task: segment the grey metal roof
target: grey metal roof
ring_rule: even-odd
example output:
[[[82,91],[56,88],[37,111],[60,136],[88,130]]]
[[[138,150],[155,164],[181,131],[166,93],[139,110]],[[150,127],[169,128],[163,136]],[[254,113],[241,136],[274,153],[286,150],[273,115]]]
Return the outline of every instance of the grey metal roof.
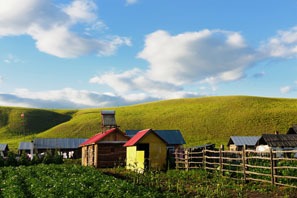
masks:
[[[215,148],[215,144],[204,144],[206,145],[201,145],[188,148],[191,150],[195,150],[210,149],[214,149]]]
[[[178,130],[152,130],[158,135],[167,142],[168,145],[179,145],[184,144],[186,143],[180,131]],[[136,133],[140,131],[141,130],[126,130],[126,135],[130,137],[133,137]]]
[[[31,148],[31,142],[20,142],[18,149],[19,150],[30,150]]]
[[[271,147],[297,147],[297,134],[263,134],[261,138],[259,139],[258,143],[259,145],[263,144],[266,145],[266,144]]]
[[[103,115],[109,114],[114,115],[115,115],[115,111],[113,110],[102,110],[101,113]]]
[[[8,144],[0,144],[0,151],[4,151],[8,149]]]
[[[78,148],[80,144],[87,140],[88,139],[80,138],[38,138],[34,140],[34,148],[41,149],[74,149]]]
[[[247,146],[254,146],[258,143],[256,142],[262,137],[260,136],[231,136],[228,143],[228,147],[231,144],[233,144],[237,146],[242,146],[246,145]]]

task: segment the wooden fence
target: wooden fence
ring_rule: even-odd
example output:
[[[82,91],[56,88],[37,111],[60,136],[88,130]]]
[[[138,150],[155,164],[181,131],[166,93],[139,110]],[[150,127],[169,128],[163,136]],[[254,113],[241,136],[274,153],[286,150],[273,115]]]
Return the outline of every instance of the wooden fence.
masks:
[[[213,170],[220,171],[223,176],[227,176],[234,179],[243,180],[244,182],[251,181],[267,182],[275,185],[279,185],[297,188],[297,157],[296,159],[297,150],[285,151],[275,151],[271,150],[268,152],[258,152],[254,150],[231,151],[217,150],[208,150],[204,149],[200,151],[193,151],[189,149],[180,149],[175,151],[175,164],[177,169],[187,169],[185,170],[202,168],[208,170]]]

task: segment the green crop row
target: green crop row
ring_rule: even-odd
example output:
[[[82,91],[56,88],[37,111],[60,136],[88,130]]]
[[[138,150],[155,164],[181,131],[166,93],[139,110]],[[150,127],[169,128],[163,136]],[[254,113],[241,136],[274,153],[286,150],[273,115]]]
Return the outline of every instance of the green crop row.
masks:
[[[172,197],[172,194],[166,193],[162,193],[151,188],[140,186],[134,186],[133,184],[123,180],[117,179],[111,176],[108,176],[93,168],[89,167],[84,167],[76,165],[49,165],[39,164],[41,165],[30,166],[8,167],[4,167],[0,168],[0,197],[24,198],[28,197],[32,198],[36,197],[40,198],[71,197],[73,198],[113,197]]]

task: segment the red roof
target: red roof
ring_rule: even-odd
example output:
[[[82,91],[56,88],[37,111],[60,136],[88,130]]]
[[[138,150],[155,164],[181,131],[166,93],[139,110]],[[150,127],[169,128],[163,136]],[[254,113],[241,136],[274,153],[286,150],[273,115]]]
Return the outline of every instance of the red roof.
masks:
[[[116,131],[117,130],[118,130],[117,128],[113,128],[111,129],[110,129],[102,133],[99,133],[90,138],[84,142],[80,144],[80,146],[89,145],[89,144],[93,144],[101,140],[108,135]]]
[[[151,132],[152,132],[156,135],[162,140],[166,143],[162,138],[151,129],[145,129],[143,130],[142,130],[138,132],[129,140],[124,144],[125,147],[129,146],[133,146],[137,143],[146,135]]]

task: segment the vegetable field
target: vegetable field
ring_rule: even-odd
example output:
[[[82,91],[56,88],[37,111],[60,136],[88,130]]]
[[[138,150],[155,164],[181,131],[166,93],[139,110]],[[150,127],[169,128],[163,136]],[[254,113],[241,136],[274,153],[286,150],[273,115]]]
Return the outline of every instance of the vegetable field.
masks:
[[[87,197],[91,198],[96,197],[166,197],[171,195],[168,193],[162,193],[152,188],[135,185],[124,180],[118,179],[112,176],[108,176],[93,168],[76,165],[47,165],[41,164],[34,166],[4,167],[0,169],[0,197],[17,198],[23,198],[27,197],[34,198],[50,198],[63,197],[82,198]]]
[[[236,182],[227,178],[222,177],[215,172],[211,173],[203,170],[191,170],[187,171],[175,170],[170,170],[166,172],[158,172],[150,171],[140,174],[128,171],[122,168],[104,169],[99,170],[94,168],[70,164],[56,165],[52,164],[48,165],[42,164],[29,166],[7,167],[0,168],[0,198],[26,198],[24,197],[37,198],[64,198],[68,197],[75,198],[83,198],[110,197],[114,198],[121,197],[148,197],[152,198],[173,197],[221,197],[265,197],[293,197],[297,194],[297,189],[283,188],[278,188],[274,186],[256,183],[245,184]]]

